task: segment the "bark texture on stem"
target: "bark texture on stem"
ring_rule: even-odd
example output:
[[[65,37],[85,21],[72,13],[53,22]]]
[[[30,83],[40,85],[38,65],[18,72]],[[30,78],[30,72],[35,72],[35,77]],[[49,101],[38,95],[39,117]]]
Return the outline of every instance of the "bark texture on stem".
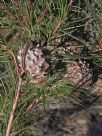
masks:
[[[10,132],[11,132],[12,125],[14,118],[15,112],[17,108],[19,98],[20,90],[22,82],[22,78],[20,76],[18,83],[15,97],[14,99],[13,108],[10,115],[7,128],[6,133],[6,135],[4,136],[10,136]]]

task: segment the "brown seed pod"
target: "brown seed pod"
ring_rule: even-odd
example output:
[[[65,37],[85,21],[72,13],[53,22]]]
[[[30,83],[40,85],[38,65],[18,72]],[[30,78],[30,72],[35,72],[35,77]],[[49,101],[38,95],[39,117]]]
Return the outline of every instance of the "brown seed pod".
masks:
[[[71,84],[76,86],[77,87],[81,87],[87,89],[89,89],[91,86],[93,81],[92,80],[93,72],[92,67],[91,69],[89,63],[85,63],[87,62],[85,61],[78,60],[80,61],[75,61],[70,64],[69,65],[67,69],[67,71],[65,75],[65,76],[68,80],[70,84],[71,82]]]

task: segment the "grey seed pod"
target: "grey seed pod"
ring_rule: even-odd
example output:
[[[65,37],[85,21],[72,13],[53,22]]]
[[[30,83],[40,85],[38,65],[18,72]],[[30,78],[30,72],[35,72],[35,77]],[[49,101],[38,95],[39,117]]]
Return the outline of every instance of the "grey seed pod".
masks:
[[[23,49],[20,49],[17,57],[19,62],[20,72],[23,73],[29,73],[32,78],[30,81],[32,83],[38,84],[39,83],[44,81],[44,79],[45,81],[48,75],[49,65],[48,63],[47,63],[43,53],[42,50],[41,50],[36,46],[37,47],[32,47],[34,46],[30,43],[26,44],[28,45],[25,45]],[[27,47],[28,46],[30,47]]]

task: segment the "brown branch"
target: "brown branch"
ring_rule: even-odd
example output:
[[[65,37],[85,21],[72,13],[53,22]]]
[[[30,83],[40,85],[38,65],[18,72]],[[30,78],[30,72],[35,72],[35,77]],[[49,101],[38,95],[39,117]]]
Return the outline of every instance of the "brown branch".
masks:
[[[35,99],[29,104],[25,111],[26,112],[27,112],[36,104],[40,103],[42,99],[42,95],[41,97],[35,100]]]
[[[12,125],[14,118],[15,113],[17,108],[19,98],[20,90],[22,82],[22,78],[20,76],[19,79],[17,87],[16,94],[14,99],[13,108],[10,115],[7,128],[6,133],[6,135],[4,136],[10,136],[10,132],[11,132]]]
[[[42,10],[42,12],[39,16],[37,20],[38,21],[35,21],[34,27],[36,27],[37,23],[43,24],[42,23],[44,19],[44,17],[48,15],[48,5],[47,5],[44,10],[43,12]],[[49,5],[51,5],[52,1],[50,0],[49,1]]]
[[[61,20],[58,24],[56,28],[54,29],[53,33],[56,33],[62,25],[63,21]]]
[[[55,29],[54,28],[53,34],[58,32],[59,28],[60,29],[64,22],[64,20],[60,20],[58,24]],[[64,16],[64,18],[67,14],[67,11]],[[55,19],[58,20],[58,18]]]
[[[8,56],[9,54],[12,58],[15,66],[15,69],[18,75],[19,75],[19,69],[16,59],[15,55],[12,50],[9,46],[10,45],[8,45],[3,42],[4,43],[2,43],[6,50],[8,50],[7,54],[8,52]]]
[[[18,66],[15,55],[11,49],[8,49],[8,54],[12,56],[15,66],[15,69],[18,75],[19,75],[19,70]]]
[[[23,18],[20,20],[20,25],[22,25],[23,26],[25,22],[26,26],[29,26],[29,21],[25,15],[24,14],[21,7],[20,6],[19,1],[18,0],[14,0],[15,5],[16,5],[19,10],[18,13],[19,17]],[[23,6],[23,5],[22,4],[22,6]]]

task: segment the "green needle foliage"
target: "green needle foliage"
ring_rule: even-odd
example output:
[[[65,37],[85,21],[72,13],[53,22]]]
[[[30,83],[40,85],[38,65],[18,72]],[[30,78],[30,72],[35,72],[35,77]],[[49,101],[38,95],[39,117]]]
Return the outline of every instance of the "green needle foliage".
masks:
[[[18,53],[19,49],[24,46],[26,42],[31,41],[35,41],[41,44],[41,46],[46,47],[50,52],[57,47],[64,47],[65,41],[74,41],[77,43],[77,47],[81,47],[88,46],[88,48],[92,47],[92,50],[90,51],[90,55],[68,54],[68,53],[63,55],[55,52],[53,55],[53,57],[56,62],[61,61],[62,64],[66,63],[67,64],[74,60],[83,59],[91,61],[98,67],[102,68],[102,62],[101,51],[96,50],[96,46],[101,47],[102,43],[99,45],[98,41],[102,36],[102,4],[101,0],[95,0],[91,4],[89,0],[83,0],[83,3],[79,0],[76,4],[70,5],[68,0],[9,0],[11,1],[5,0],[0,1],[0,11],[1,9],[0,18],[0,78],[0,135],[4,136],[6,132],[7,124],[8,126],[9,117],[13,107],[13,103],[18,82],[19,76],[17,69],[18,63],[16,58]],[[12,126],[11,133],[12,136],[22,136],[27,134],[28,129],[31,125],[44,115],[36,113],[32,113],[30,106],[33,104],[34,107],[38,105],[43,104],[45,108],[49,106],[50,102],[49,98],[59,99],[59,102],[61,98],[68,99],[72,101],[77,104],[83,105],[82,101],[89,95],[88,91],[83,88],[78,90],[75,86],[70,85],[67,80],[62,77],[65,73],[66,65],[61,68],[62,69],[53,71],[54,74],[49,76],[48,80],[42,84],[36,85],[23,83],[20,89],[20,93],[19,100]],[[96,35],[92,37],[95,41],[94,43],[85,39],[84,36],[82,36],[85,30],[87,21],[92,22],[93,24],[93,28],[91,33]],[[55,69],[55,64],[52,59],[51,67]],[[58,38],[61,41],[58,45]]]

